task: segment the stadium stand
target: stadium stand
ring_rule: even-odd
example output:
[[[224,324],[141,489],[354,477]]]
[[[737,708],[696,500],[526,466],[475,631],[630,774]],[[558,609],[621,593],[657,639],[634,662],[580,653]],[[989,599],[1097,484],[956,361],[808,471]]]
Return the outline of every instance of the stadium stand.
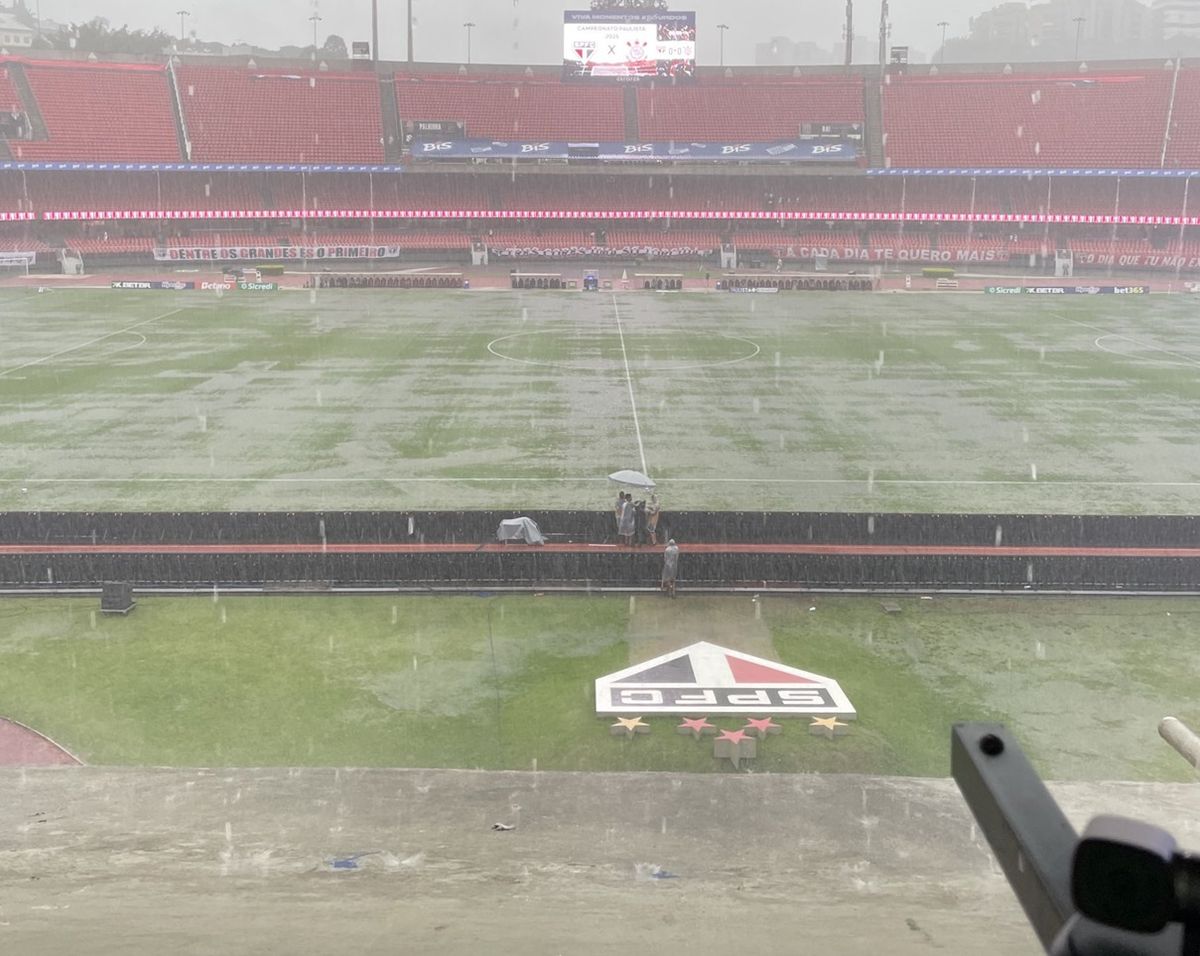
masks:
[[[974,74],[929,76],[889,75],[883,97],[888,164],[901,167],[958,166],[1154,167],[1160,164],[1172,83],[1172,72],[1160,70],[1149,72],[1025,75]]]
[[[795,138],[803,122],[860,123],[864,120],[863,82],[861,76],[809,76],[791,81],[775,78],[744,82],[705,82],[689,84],[656,83],[637,91],[639,136],[644,140],[711,139],[751,142]]]
[[[9,147],[14,159],[48,160],[180,162],[181,158],[167,73],[164,66],[136,64],[108,65],[30,61],[21,62],[47,132],[46,140],[10,142]]]
[[[464,262],[473,242],[516,258],[637,248],[637,256],[712,255],[723,241],[775,263],[811,259],[813,249],[834,245],[856,261],[985,261],[1007,265],[1069,247],[1098,267],[1118,266],[1126,259],[1167,269],[1172,258],[1200,255],[1200,229],[1161,224],[943,223],[943,216],[1200,217],[1200,192],[1188,179],[1142,175],[1165,165],[1200,170],[1200,69],[1182,68],[1172,105],[1173,70],[1115,69],[1079,73],[892,75],[883,92],[886,161],[894,167],[1008,166],[1130,168],[1130,175],[863,175],[851,168],[729,165],[718,174],[686,166],[408,162],[388,172],[0,170],[0,213],[38,216],[40,223],[0,223],[0,248],[54,250],[68,242],[90,256],[146,257],[158,245],[381,243]],[[24,104],[46,125],[47,137],[5,143],[16,159],[180,163],[179,129],[186,124],[194,162],[383,163],[387,151],[378,74],[188,63],[177,68],[182,116],[177,115],[166,66],[0,59],[0,110],[23,101],[6,64],[19,63],[34,98]],[[705,77],[690,86],[661,82],[633,88],[576,86],[522,73],[401,73],[393,80],[401,120],[463,120],[469,136],[549,139],[681,139],[750,142],[794,137],[803,123],[864,123],[866,92],[862,75]],[[543,217],[591,211],[664,215],[564,223]],[[805,214],[805,220],[772,222],[772,213]],[[745,213],[717,223],[708,213]]]
[[[250,210],[346,210],[361,219],[367,210],[480,210],[485,212],[583,210],[690,212],[733,211],[752,213],[790,212],[877,215],[1043,214],[1163,216],[1200,215],[1200,190],[1189,189],[1185,180],[1099,177],[845,177],[762,175],[718,177],[664,173],[561,175],[531,171],[516,175],[468,171],[397,174],[258,172],[0,172],[0,211],[64,212],[117,210],[213,213]]]
[[[128,172],[117,174],[102,172],[27,173],[24,180],[29,199],[35,211],[113,209],[147,211],[193,209],[218,211],[264,207],[262,194],[268,174],[258,173],[223,174],[192,172],[157,173],[151,172]]]
[[[24,196],[23,180],[20,172],[12,171],[0,171],[0,213],[13,213],[29,211],[31,208]]]
[[[625,140],[625,129],[622,91],[617,88],[577,86],[537,79],[511,77],[475,79],[430,75],[398,74],[396,78],[397,105],[402,122],[426,120],[460,121],[465,124],[466,136],[474,138],[524,138],[554,140],[586,139],[593,140]]]
[[[191,143],[191,160],[304,163],[381,163],[385,160],[378,79],[372,74],[241,69],[207,66],[183,65],[177,71],[182,106]]]

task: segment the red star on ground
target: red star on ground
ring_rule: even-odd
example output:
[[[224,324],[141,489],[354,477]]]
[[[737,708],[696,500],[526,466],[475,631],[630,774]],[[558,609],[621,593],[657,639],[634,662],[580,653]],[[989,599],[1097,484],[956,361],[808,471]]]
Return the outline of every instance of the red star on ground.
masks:
[[[781,729],[779,724],[775,723],[770,717],[761,719],[747,718],[747,729],[753,728],[760,736],[764,736],[773,729]]]
[[[720,740],[728,740],[738,744],[749,737],[744,730],[736,730],[734,731],[722,731],[717,739]]]
[[[699,734],[706,729],[714,729],[713,725],[703,718],[694,719],[684,718],[677,729],[690,731],[695,734]]]

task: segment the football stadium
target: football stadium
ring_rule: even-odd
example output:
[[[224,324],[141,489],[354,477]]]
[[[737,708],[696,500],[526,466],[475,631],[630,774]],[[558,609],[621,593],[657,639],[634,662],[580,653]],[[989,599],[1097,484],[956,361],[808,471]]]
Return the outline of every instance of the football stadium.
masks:
[[[0,9],[0,700],[0,951],[19,953],[541,953],[826,951],[839,954],[1193,952],[1200,919],[1186,846],[1197,841],[1200,582],[1200,60],[1081,58],[1104,13],[1098,0],[1063,28],[1074,58],[964,63],[920,58],[898,43],[888,2],[845,4],[844,62],[725,65],[725,22],[662,0],[598,0],[537,10],[563,45],[479,64],[493,12],[469,3],[465,63],[413,57],[413,0],[399,9],[408,58],[383,59],[378,35],[320,48],[315,4],[311,47],[272,52],[171,41],[151,53],[54,43],[39,4]],[[880,38],[871,57],[850,50],[855,16]]]

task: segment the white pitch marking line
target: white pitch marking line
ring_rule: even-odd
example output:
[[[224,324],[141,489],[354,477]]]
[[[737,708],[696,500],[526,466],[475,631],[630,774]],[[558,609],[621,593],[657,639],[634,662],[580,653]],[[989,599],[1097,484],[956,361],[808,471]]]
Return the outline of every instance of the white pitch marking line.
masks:
[[[536,484],[597,483],[607,479],[597,476],[575,477],[441,477],[338,478],[328,477],[181,477],[45,478],[32,477],[18,478],[0,477],[0,484],[197,484],[375,484],[532,483]],[[1103,481],[1039,480],[1034,487],[1028,480],[884,479],[875,478],[875,485],[906,486],[1014,486],[1042,489],[1049,486],[1080,487],[1200,488],[1200,481]],[[863,485],[863,478],[836,479],[694,477],[668,479],[672,484],[714,484]]]
[[[1200,366],[1200,362],[1193,357],[1172,351],[1142,340],[1137,339],[1120,333],[1115,333],[1099,327],[1073,319],[1067,318],[1068,322],[1096,332],[1102,333],[1101,338],[1110,337],[1122,339],[1138,346],[1161,352],[1194,366]],[[1099,339],[1094,343],[1100,350],[1116,355],[1122,355],[1122,353],[1116,353],[1099,345]],[[1137,358],[1138,356],[1125,355],[1124,357]]]
[[[614,293],[612,299],[616,324],[619,336],[629,396],[631,404],[636,436],[643,474],[648,474],[646,457],[632,382],[630,368],[617,300]]]
[[[1155,359],[1151,356],[1139,355],[1135,353],[1125,353],[1109,348],[1102,344],[1106,338],[1125,338],[1115,334],[1106,334],[1096,338],[1093,344],[1099,350],[1118,357],[1154,361],[1159,361],[1161,365],[1178,367],[1190,365],[1194,366],[1200,363],[1194,360],[1172,361]]]
[[[12,373],[41,364],[63,355],[82,349],[118,335],[122,335],[142,326],[164,319],[184,311],[183,307],[178,308],[82,343],[63,349],[26,363],[0,371],[0,379]]]
[[[753,351],[746,355],[726,360],[690,365],[643,366],[643,371],[668,373],[695,370],[707,370],[730,366],[753,359],[761,353],[761,346],[756,342],[748,338],[722,333],[716,333],[719,337],[730,341],[741,342],[752,347]],[[511,362],[526,365],[571,371],[592,372],[597,370],[597,366],[573,365],[554,362],[545,362],[514,357],[500,351],[495,347],[503,342],[522,337],[547,334],[552,334],[554,330],[536,330],[516,333],[499,337],[488,343],[487,350],[496,357]]]

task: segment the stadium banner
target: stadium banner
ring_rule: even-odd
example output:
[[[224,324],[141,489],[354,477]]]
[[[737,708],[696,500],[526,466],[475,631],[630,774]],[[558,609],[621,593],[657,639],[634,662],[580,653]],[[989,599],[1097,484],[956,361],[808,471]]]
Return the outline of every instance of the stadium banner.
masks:
[[[949,167],[927,168],[888,167],[884,168],[872,168],[865,171],[868,176],[879,176],[896,177],[915,176],[970,177],[975,176],[998,177],[1067,177],[1074,178],[1085,177],[1156,178],[1191,178],[1200,176],[1200,170],[1195,169],[1117,168],[982,167]]]
[[[452,120],[411,120],[404,124],[406,142],[429,140],[453,140],[465,138],[465,125],[462,121]]]
[[[652,219],[793,222],[831,221],[862,222],[925,222],[1123,225],[1200,225],[1200,216],[1178,216],[978,213],[950,212],[941,213],[882,211],[802,210],[576,209],[481,209],[461,208],[371,209],[367,208],[325,209],[200,209],[132,210],[127,209],[46,211],[40,217],[47,221],[194,220],[328,219],[523,220],[639,220]]]
[[[1085,267],[1103,267],[1140,268],[1161,270],[1180,269],[1194,270],[1200,268],[1200,257],[1164,253],[1144,254],[1124,254],[1120,255],[1100,253],[1074,252],[1073,257],[1075,265]]]
[[[1045,285],[1043,286],[1027,286],[1022,290],[1026,294],[1077,294],[1086,295],[1109,294],[1147,294],[1151,291],[1149,286],[1145,285],[1111,286],[1075,286]]]
[[[712,246],[705,248],[688,245],[669,246],[627,244],[618,246],[580,245],[510,245],[489,247],[489,254],[499,258],[596,259],[665,258],[697,258],[712,255],[716,250],[716,241]]]
[[[813,161],[825,162],[858,160],[857,146],[851,141],[786,140],[770,142],[688,142],[680,141],[631,143],[617,142],[509,141],[480,139],[414,141],[412,145],[412,157],[423,159],[548,159],[591,158],[606,161],[757,161],[780,162]]]
[[[569,81],[636,81],[663,78],[688,80],[694,77],[696,63],[696,17],[694,11],[669,12],[665,9],[629,9],[604,10],[568,10],[564,12],[562,79]]]
[[[398,165],[376,164],[216,163],[149,163],[0,161],[0,170],[29,171],[96,172],[324,172],[401,173],[405,167]]]
[[[154,290],[177,291],[193,290],[197,288],[197,284],[193,281],[157,280],[115,280],[110,283],[110,288],[116,290]]]
[[[248,246],[235,246],[157,248],[153,250],[154,259],[161,262],[194,261],[283,260],[326,259],[374,259],[399,258],[400,246],[369,245],[355,246],[346,245],[320,246]]]
[[[275,282],[252,282],[242,281],[237,283],[237,287],[239,291],[259,292],[270,291],[276,291],[281,287]]]
[[[32,212],[0,212],[0,221],[28,221],[36,219],[36,214]]]
[[[738,249],[765,249],[778,258],[795,260],[820,259],[855,262],[908,262],[930,264],[992,263],[1007,264],[1011,253],[1003,246],[948,249],[911,248],[880,245],[865,247],[846,245],[815,245],[789,244],[783,241],[772,243],[738,241]]]
[[[988,286],[983,290],[987,294],[1079,294],[1086,295],[1109,294],[1147,294],[1151,293],[1151,287],[1147,285],[1111,286],[1064,286],[1060,285],[1046,286],[1013,286]]]

